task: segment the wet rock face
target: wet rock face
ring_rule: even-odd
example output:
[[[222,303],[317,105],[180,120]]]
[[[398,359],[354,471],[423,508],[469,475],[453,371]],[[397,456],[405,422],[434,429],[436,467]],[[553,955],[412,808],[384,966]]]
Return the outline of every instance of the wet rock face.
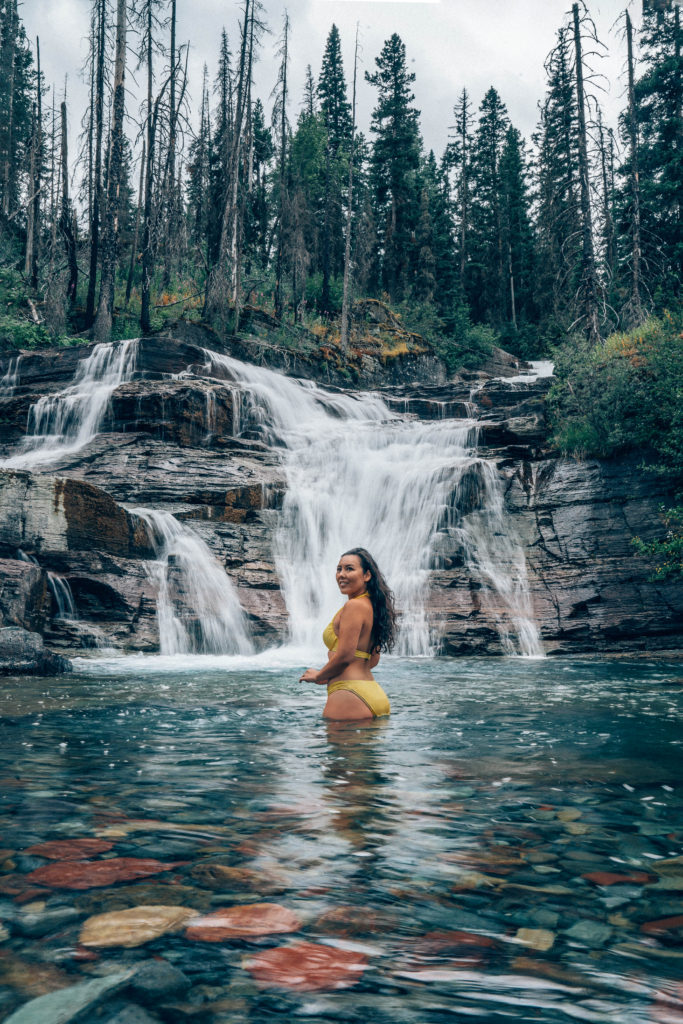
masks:
[[[642,471],[638,457],[613,461],[548,460],[515,466],[509,477],[508,504],[524,538],[536,612],[542,623],[547,648],[552,652],[630,650],[678,645],[683,624],[683,595],[679,582],[652,582],[650,561],[635,556],[631,542],[635,535],[646,541],[664,534],[658,509],[669,497],[660,478]]]
[[[8,625],[22,627],[28,631],[42,632],[51,609],[46,573],[38,566],[22,560],[0,558],[0,620]]]
[[[150,557],[152,553],[146,529],[139,518],[128,513],[107,493],[89,483],[69,478],[42,476],[20,471],[0,470],[0,551],[23,551],[32,555],[51,558],[71,552],[94,551],[121,557]]]
[[[218,437],[232,436],[233,430],[233,392],[231,388],[200,380],[190,382],[178,380],[150,381],[130,381],[117,388],[112,398],[105,427],[114,432],[139,432],[183,447],[208,446]]]
[[[42,634],[48,645],[66,652],[101,645],[148,651],[158,650],[157,587],[149,568],[156,557],[147,527],[134,508],[167,509],[203,540],[234,583],[257,647],[272,645],[287,635],[288,621],[272,550],[286,486],[280,450],[266,446],[251,429],[249,403],[241,402],[227,369],[211,365],[204,348],[225,351],[226,346],[204,329],[185,324],[177,337],[140,339],[134,378],[115,389],[101,431],[86,447],[34,473],[0,470],[0,622]],[[501,380],[481,372],[464,372],[449,382],[434,374],[429,383],[403,381],[375,368],[373,383],[384,380],[383,398],[393,410],[423,419],[476,418],[479,454],[494,464],[505,483],[505,506],[525,548],[534,612],[547,651],[563,653],[675,646],[683,612],[679,586],[649,581],[650,565],[633,555],[632,536],[648,540],[663,533],[657,510],[666,497],[659,480],[645,476],[636,459],[602,463],[559,459],[548,449],[544,398],[551,381]],[[436,542],[427,609],[444,654],[502,654],[499,625],[506,612],[467,568],[465,554],[451,538]],[[7,452],[22,431],[30,401],[70,385],[78,362],[91,351],[90,347],[22,356],[15,392],[0,397],[0,418],[15,425],[5,438]],[[267,346],[263,339],[246,336],[230,345],[230,354],[312,377],[312,367],[294,365],[286,351]],[[475,472],[463,474],[448,514],[461,517],[479,509],[482,499],[481,481]],[[77,619],[58,618],[46,572],[57,573],[72,593]],[[182,578],[169,563],[168,574],[177,608],[192,616]],[[496,352],[489,373],[516,373],[519,364]],[[19,549],[37,559],[39,566],[18,560]],[[336,383],[318,367],[317,378],[324,383]]]

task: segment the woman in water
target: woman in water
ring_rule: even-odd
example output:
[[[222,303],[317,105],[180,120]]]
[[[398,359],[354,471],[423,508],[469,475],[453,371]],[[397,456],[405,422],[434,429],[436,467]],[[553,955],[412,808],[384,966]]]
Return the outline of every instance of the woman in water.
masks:
[[[380,652],[391,650],[395,638],[396,618],[392,594],[372,557],[364,548],[354,548],[342,555],[336,570],[336,579],[340,590],[347,598],[347,602],[336,614],[323,633],[323,640],[329,650],[327,665],[320,670],[308,669],[299,681],[327,684],[327,700],[323,713],[324,717],[337,720],[357,720],[384,716],[390,713],[389,699],[370,672],[379,662]]]

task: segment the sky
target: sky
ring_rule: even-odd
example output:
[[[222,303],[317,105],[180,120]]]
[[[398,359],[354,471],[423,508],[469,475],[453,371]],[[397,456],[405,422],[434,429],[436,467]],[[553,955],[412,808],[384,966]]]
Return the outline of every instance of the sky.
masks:
[[[286,7],[291,21],[291,86],[290,121],[294,123],[301,107],[307,63],[318,76],[326,39],[333,22],[339,27],[350,99],[355,32],[358,24],[362,51],[358,90],[358,127],[367,133],[377,91],[364,80],[363,71],[373,72],[384,41],[396,31],[405,44],[408,63],[416,78],[413,87],[426,149],[440,156],[447,142],[455,103],[465,87],[476,111],[488,87],[494,85],[506,105],[512,122],[528,141],[538,122],[538,104],[545,91],[544,60],[553,46],[558,28],[567,21],[571,0],[263,0],[270,33],[265,36],[255,75],[256,90],[270,116],[270,94],[276,80],[278,60],[275,53]],[[61,101],[67,75],[70,127],[70,149],[73,154],[78,124],[87,103],[87,89],[79,73],[85,57],[91,0],[20,0],[20,11],[30,42],[40,37],[41,60],[47,84],[55,86],[57,101]],[[237,49],[239,6],[234,0],[177,0],[179,43],[189,42],[189,94],[194,112],[199,109],[203,64],[207,64],[211,81],[215,78],[221,29],[225,26],[233,49]],[[608,80],[602,100],[607,123],[615,126],[617,115],[624,105],[624,70],[625,46],[618,21],[627,7],[636,29],[640,23],[641,0],[589,0],[588,5],[600,38],[608,47],[608,57],[593,64]],[[133,78],[128,73],[129,115],[138,116],[139,103]]]

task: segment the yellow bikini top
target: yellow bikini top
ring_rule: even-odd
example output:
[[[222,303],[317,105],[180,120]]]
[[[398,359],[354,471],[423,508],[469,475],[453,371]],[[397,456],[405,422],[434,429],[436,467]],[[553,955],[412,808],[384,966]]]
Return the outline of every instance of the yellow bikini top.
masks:
[[[332,620],[325,628],[322,635],[323,641],[328,649],[332,651],[336,650],[338,643],[338,637],[334,629],[334,620],[339,612],[334,615]],[[359,650],[355,650],[355,657],[363,659],[370,659],[372,654]],[[368,596],[368,592],[366,590],[363,594],[357,595],[357,598],[351,598],[351,600]],[[339,609],[340,612],[344,609]]]

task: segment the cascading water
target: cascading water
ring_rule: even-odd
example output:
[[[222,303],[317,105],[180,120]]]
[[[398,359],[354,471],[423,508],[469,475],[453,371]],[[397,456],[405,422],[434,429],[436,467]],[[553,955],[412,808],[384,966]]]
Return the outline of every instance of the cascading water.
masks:
[[[376,394],[354,395],[326,391],[310,381],[297,381],[207,350],[207,370],[241,384],[244,393],[239,429],[258,429],[268,442],[283,445],[287,487],[276,542],[275,558],[291,623],[292,643],[312,650],[318,645],[321,627],[340,603],[333,572],[339,555],[350,547],[364,546],[372,552],[385,573],[402,613],[399,652],[421,656],[435,653],[425,609],[429,573],[438,552],[459,547],[483,594],[494,596],[504,650],[535,657],[543,653],[532,615],[523,549],[504,513],[502,484],[492,466],[476,455],[477,425],[473,420],[415,421],[394,414]],[[468,503],[460,501],[463,487],[469,488]],[[472,500],[472,478],[477,478],[476,497]]]
[[[157,588],[157,611],[161,654],[250,654],[253,650],[248,634],[246,619],[230,579],[219,565],[208,547],[196,533],[168,512],[138,508],[131,510],[146,522],[158,560],[150,564],[150,574]]]
[[[0,379],[0,398],[8,398],[12,397],[19,380],[19,367],[21,362],[22,356],[11,358],[6,372]]]
[[[88,357],[80,362],[71,385],[54,395],[43,396],[31,406],[28,417],[27,436],[22,440],[22,451],[0,463],[5,468],[30,468],[51,463],[84,447],[99,431],[113,391],[123,382],[130,380],[135,370],[138,344],[136,339],[96,345]]]
[[[77,616],[75,604],[70,586],[67,580],[51,572],[47,573],[49,586],[57,610],[55,618],[62,620],[74,621],[77,620]]]

